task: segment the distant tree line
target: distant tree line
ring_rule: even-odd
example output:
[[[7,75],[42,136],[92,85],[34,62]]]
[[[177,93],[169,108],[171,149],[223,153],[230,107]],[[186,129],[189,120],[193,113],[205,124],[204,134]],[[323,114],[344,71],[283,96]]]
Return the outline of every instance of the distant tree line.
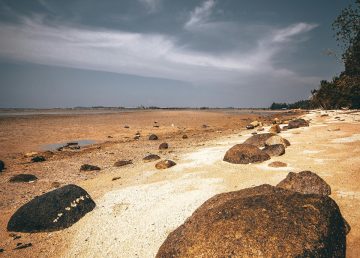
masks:
[[[311,100],[301,100],[294,103],[275,103],[274,101],[270,107],[270,109],[274,110],[287,109],[311,109],[318,108],[318,106]]]

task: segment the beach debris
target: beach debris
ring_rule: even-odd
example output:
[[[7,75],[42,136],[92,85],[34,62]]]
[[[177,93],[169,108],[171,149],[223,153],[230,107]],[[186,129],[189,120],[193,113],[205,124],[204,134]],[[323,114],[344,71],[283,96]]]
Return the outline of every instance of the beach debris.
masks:
[[[35,232],[46,232],[60,230],[71,226],[86,214],[95,208],[96,204],[85,190],[78,186],[70,184],[36,197],[22,206],[13,214],[8,223],[7,228],[8,231],[21,232],[26,232],[30,233]]]
[[[0,172],[1,172],[5,169],[5,165],[4,161],[0,160]]]
[[[276,135],[274,136],[273,136],[269,138],[265,141],[265,146],[269,146],[277,144],[281,144],[284,145],[285,148],[289,146],[290,146],[290,142],[286,139],[281,137],[281,136]]]
[[[268,185],[262,185],[233,192],[218,194],[208,200],[197,209],[185,222],[172,232],[168,236],[159,249],[156,258],[167,257],[294,257],[345,257],[346,247],[346,223],[341,214],[338,205],[329,196],[302,194]]]
[[[182,139],[188,139],[188,137],[185,133],[182,137]]]
[[[287,167],[287,164],[283,162],[277,161],[276,161],[269,163],[268,166],[271,167]]]
[[[270,133],[264,133],[260,134],[254,135],[247,139],[244,143],[245,144],[250,144],[259,147],[264,147],[265,145],[265,141],[269,138],[275,135],[276,134]]]
[[[118,162],[117,160],[114,164],[115,167],[121,167],[126,165],[133,164],[132,160],[119,160]]]
[[[291,172],[287,175],[285,179],[276,185],[278,187],[286,189],[305,194],[309,194],[330,195],[331,193],[331,189],[329,185],[320,177],[316,174],[310,171],[302,171],[298,173]]]
[[[84,164],[80,167],[80,171],[96,171],[100,170],[100,167],[93,165],[88,164]]]
[[[271,126],[269,130],[269,133],[273,133],[276,134],[281,132],[281,129],[279,125],[277,124],[275,124]]]
[[[43,156],[35,156],[30,160],[33,162],[42,162],[46,161],[45,157]]]
[[[309,122],[305,120],[300,118],[301,119],[296,119],[289,121],[288,126],[287,130],[288,129],[292,129],[302,127],[307,127],[309,126]]]
[[[266,153],[271,157],[274,156],[280,156],[284,154],[285,154],[285,148],[283,144],[275,144],[273,145],[268,145],[262,150]]]
[[[164,142],[165,143],[161,143],[159,146],[160,151],[161,150],[166,149],[168,149],[169,145],[168,147],[168,143]]]
[[[17,243],[16,248],[15,246],[14,250],[24,249],[32,246],[32,243],[27,243],[25,244],[21,243]]]
[[[157,160],[161,159],[160,158],[160,156],[155,154],[150,154],[145,157],[143,159],[144,162],[151,162]]]
[[[158,140],[158,136],[154,134],[152,134],[149,136],[149,140]]]
[[[253,145],[247,144],[237,144],[228,150],[225,155],[223,159],[225,161],[230,163],[239,164],[259,163],[264,161],[270,159],[270,156],[268,154],[257,147]]]
[[[14,183],[31,182],[38,180],[38,179],[35,175],[29,174],[17,174],[19,175],[12,176],[9,181],[9,182]]]
[[[170,160],[162,160],[155,164],[155,167],[158,169],[166,169],[174,166],[177,164],[174,161]]]

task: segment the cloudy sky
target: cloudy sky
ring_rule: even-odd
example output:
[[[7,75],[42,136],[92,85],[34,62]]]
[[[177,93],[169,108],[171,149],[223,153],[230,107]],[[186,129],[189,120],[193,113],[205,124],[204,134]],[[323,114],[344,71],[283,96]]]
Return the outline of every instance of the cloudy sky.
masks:
[[[321,79],[330,79],[342,70],[342,64],[336,58],[324,54],[328,48],[341,53],[336,45],[330,25],[342,9],[350,4],[352,0],[307,0],[301,1],[279,0],[106,0],[0,0],[0,107],[65,107],[102,105],[135,107],[140,105],[151,106],[268,107],[273,101],[290,102],[308,98],[311,89],[316,88]]]

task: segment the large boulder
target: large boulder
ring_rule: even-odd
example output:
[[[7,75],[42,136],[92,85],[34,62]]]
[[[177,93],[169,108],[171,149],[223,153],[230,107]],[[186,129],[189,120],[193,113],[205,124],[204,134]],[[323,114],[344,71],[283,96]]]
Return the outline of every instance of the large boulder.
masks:
[[[244,144],[250,144],[259,147],[264,147],[265,145],[266,140],[275,135],[276,134],[270,133],[264,133],[262,134],[257,134],[252,136],[245,141]]]
[[[309,126],[309,122],[305,121],[307,120],[301,119],[295,119],[290,121],[289,121],[287,129],[299,128],[300,127],[305,127]]]
[[[15,175],[10,178],[9,182],[14,183],[31,182],[38,180],[38,179],[35,175],[29,174],[17,174],[19,175]]]
[[[280,156],[284,154],[285,154],[285,149],[284,145],[280,144],[277,144],[273,145],[267,146],[262,150],[266,153],[271,157],[274,156]]]
[[[1,159],[0,161],[0,172],[2,172],[5,168],[5,164]]]
[[[8,231],[23,232],[46,232],[60,230],[71,226],[86,214],[95,208],[96,204],[85,190],[75,185],[70,184],[44,194],[37,197],[22,206],[13,214],[8,223],[7,228]]]
[[[336,203],[329,196],[315,195],[306,195],[267,185],[262,185],[256,187],[217,195],[207,201],[196,210],[185,222],[169,235],[158,251],[156,258],[169,257],[345,257],[346,247],[346,230],[344,220]]]
[[[305,194],[309,194],[330,195],[331,193],[331,189],[329,185],[320,177],[316,174],[310,171],[303,171],[298,173],[290,172],[285,179],[280,182],[277,186],[278,187],[298,192]]]
[[[268,154],[261,150],[257,147],[253,145],[247,144],[237,144],[228,150],[225,155],[223,159],[225,161],[230,163],[241,164],[255,163],[262,162],[271,158]]]
[[[265,142],[265,146],[268,146],[278,144],[282,144],[285,148],[289,146],[290,146],[290,142],[286,139],[281,137],[282,136],[274,135],[276,136],[269,137]]]

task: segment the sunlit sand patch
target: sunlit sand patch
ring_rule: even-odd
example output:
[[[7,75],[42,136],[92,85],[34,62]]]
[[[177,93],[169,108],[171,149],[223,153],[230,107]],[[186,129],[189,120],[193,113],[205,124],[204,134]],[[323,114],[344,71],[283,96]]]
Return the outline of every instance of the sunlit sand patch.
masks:
[[[304,149],[303,154],[315,154],[320,152],[322,151],[316,150],[305,150]]]
[[[220,186],[222,179],[214,178],[207,179],[193,178],[179,178],[181,179],[164,182],[130,187],[114,191],[107,193],[104,197],[97,201],[98,207],[89,216],[85,217],[83,222],[74,237],[73,243],[65,257],[154,257],[158,249],[169,233],[185,221],[185,219],[191,215],[193,211],[205,201],[223,189]]]
[[[355,134],[349,137],[339,138],[332,140],[333,143],[349,143],[353,142],[360,141],[360,134]]]

